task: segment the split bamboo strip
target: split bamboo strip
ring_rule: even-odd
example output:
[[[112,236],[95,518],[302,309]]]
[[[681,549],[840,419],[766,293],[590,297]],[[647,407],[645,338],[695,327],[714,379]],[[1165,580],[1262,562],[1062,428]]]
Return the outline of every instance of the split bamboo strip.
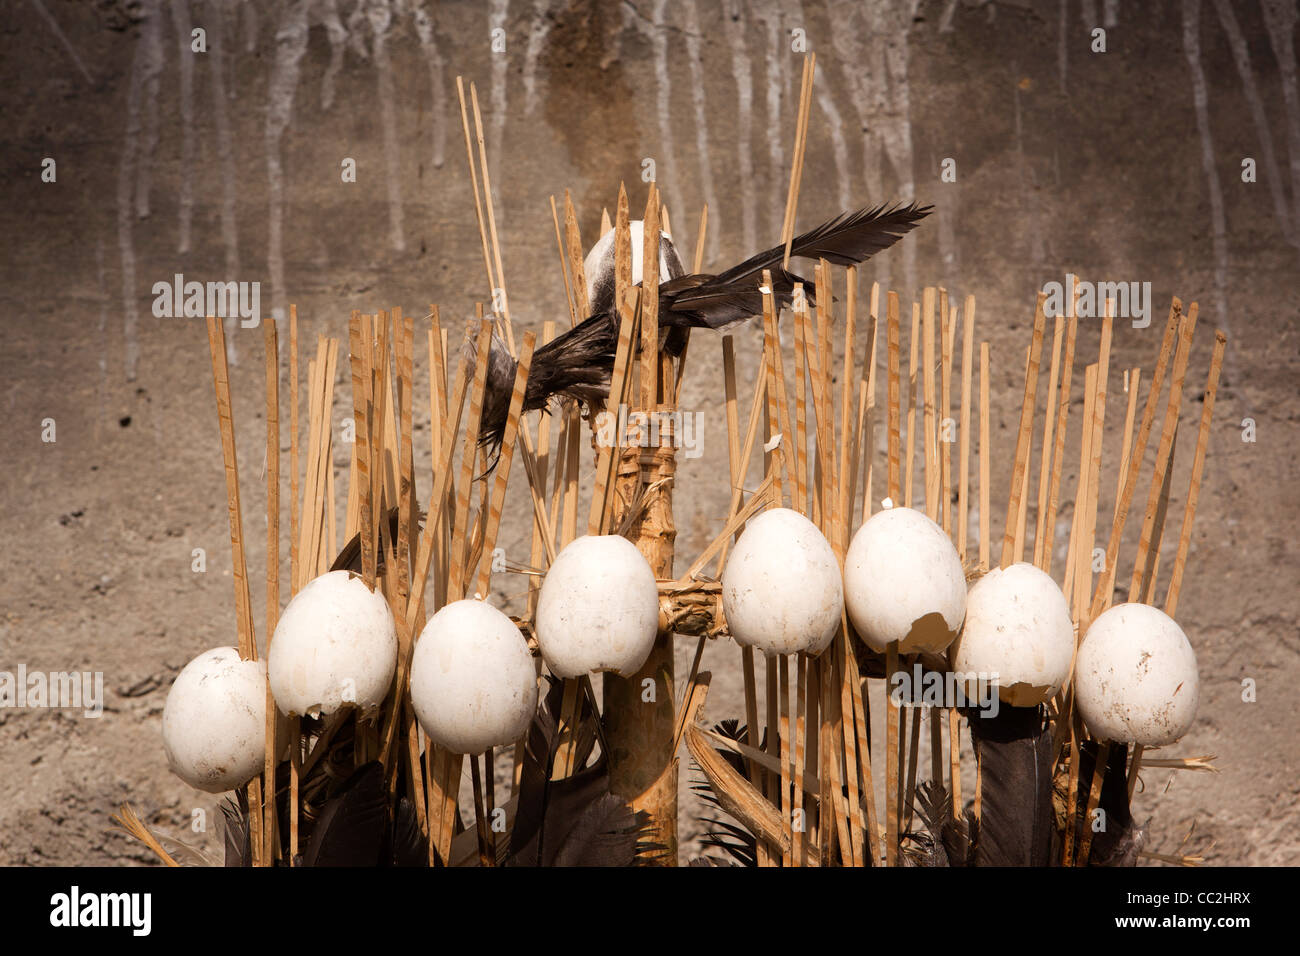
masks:
[[[290,387],[290,578],[291,596],[297,592],[299,571],[299,517],[298,504],[299,476],[299,405],[298,390],[299,386],[297,313],[296,305],[291,304],[289,321],[290,333],[290,367],[289,371]]]
[[[980,342],[980,499],[978,508],[979,518],[979,567],[985,570],[991,568],[990,489],[991,434],[989,412],[989,376],[990,355],[988,342]]]
[[[658,326],[658,291],[660,235],[658,194],[652,181],[649,185],[646,209],[643,215],[643,261],[640,303],[640,351],[641,365],[639,398],[642,407],[652,411],[658,400],[657,380],[659,353]]]
[[[530,331],[525,333],[516,368],[515,380],[509,407],[506,427],[496,470],[495,483],[490,502],[483,549],[486,559],[482,564],[475,591],[486,599],[490,592],[489,586],[492,570],[491,554],[494,550],[500,523],[515,440],[519,427],[527,380],[531,364],[536,338],[535,334]]]
[[[1033,563],[1035,567],[1042,567],[1042,554],[1046,541],[1046,524],[1048,517],[1048,499],[1050,484],[1055,419],[1053,401],[1057,393],[1062,341],[1064,335],[1065,321],[1063,316],[1057,315],[1055,319],[1049,380],[1045,403],[1043,435],[1040,464]]]
[[[1049,485],[1047,512],[1044,522],[1044,542],[1041,552],[1041,563],[1037,565],[1046,573],[1051,574],[1056,521],[1059,505],[1059,493],[1064,453],[1078,321],[1071,304],[1068,317],[1063,365],[1061,374],[1057,417],[1055,429],[1055,446]],[[1050,404],[1052,395],[1047,397]]]
[[[354,313],[350,328],[350,350],[354,425],[360,512],[360,541],[363,575],[367,587],[373,589],[376,575],[376,557],[374,546],[371,492],[372,485],[370,452],[368,382],[370,373],[364,357],[369,348],[366,343],[368,322],[358,313]]]
[[[1032,442],[1033,413],[1036,401],[1038,373],[1045,322],[1044,310],[1045,294],[1040,292],[1037,300],[1032,338],[1014,460],[1000,566],[1005,568],[1012,563],[1015,551],[1015,533],[1020,507],[1021,495]]]
[[[1183,574],[1190,545],[1191,532],[1199,496],[1205,459],[1208,447],[1211,422],[1226,345],[1226,335],[1220,330],[1216,330],[1215,344],[1204,396],[1204,401],[1196,448],[1175,561],[1165,599],[1165,613],[1172,617],[1176,614]]]
[[[465,434],[457,496],[453,537],[454,551],[452,556],[448,590],[449,601],[464,597],[467,545],[454,543],[466,540],[470,503],[470,489],[474,476],[474,467],[483,406],[483,398],[492,331],[491,322],[480,321],[477,343],[476,361],[473,384],[470,395],[469,417]]]
[[[1193,335],[1198,315],[1198,304],[1193,301],[1181,325],[1171,381],[1171,387],[1156,457],[1155,467],[1145,513],[1129,594],[1129,601],[1142,601],[1144,572],[1148,551],[1151,546],[1162,486],[1172,453],[1172,445],[1180,410],[1182,394]],[[1093,604],[1100,605],[1104,595],[1099,594]]]
[[[279,493],[280,432],[279,419],[279,378],[277,326],[273,320],[264,323],[267,437],[266,441],[267,513],[267,546],[266,649],[268,657],[279,614],[279,524],[280,516]],[[279,848],[276,832],[275,793],[275,768],[279,750],[277,738],[277,709],[268,681],[265,696],[266,716],[263,787],[265,793],[263,831],[267,851],[263,856],[263,865],[272,865]]]
[[[959,559],[964,565],[967,560],[969,524],[969,488],[972,370],[974,347],[974,296],[969,294],[965,299],[963,310],[961,399],[959,433],[959,459],[957,521],[956,537]],[[962,812],[962,785],[960,769],[960,732],[961,720],[959,712],[955,708],[949,710],[950,786],[954,818],[960,819]]]
[[[1124,489],[1117,507],[1102,571],[1093,600],[1093,610],[1099,612],[1104,595],[1112,595],[1117,569],[1118,553],[1123,531],[1153,422],[1166,370],[1175,340],[1175,335],[1181,323],[1183,305],[1176,296],[1172,301],[1159,355],[1154,369],[1145,407],[1124,481]]]
[[[561,233],[555,199],[553,194],[550,198],[550,206],[552,214],[558,250],[560,257],[560,264],[571,321],[571,328],[577,324],[577,309],[566,260],[564,243]],[[544,338],[543,345],[548,340]]]
[[[1119,464],[1114,514],[1111,521],[1116,520],[1119,502],[1123,492],[1124,482],[1129,462],[1133,432],[1136,419],[1136,410],[1142,371],[1139,366],[1125,372],[1125,390],[1129,397],[1127,405],[1125,423],[1121,446],[1121,455]]]
[[[238,470],[224,332],[221,320],[211,316],[206,320],[226,479],[228,512],[231,535],[233,579],[235,588],[238,646],[241,659],[254,661],[258,658],[246,566],[238,476]],[[249,808],[251,858],[254,866],[262,865],[265,855],[263,820],[262,780],[255,776],[247,785]]]
[[[920,304],[913,302],[913,308],[909,347],[908,404],[906,420],[906,455],[904,470],[903,504],[910,509],[913,505],[913,474],[915,442],[915,416],[917,400],[917,381],[918,353],[921,331]]]

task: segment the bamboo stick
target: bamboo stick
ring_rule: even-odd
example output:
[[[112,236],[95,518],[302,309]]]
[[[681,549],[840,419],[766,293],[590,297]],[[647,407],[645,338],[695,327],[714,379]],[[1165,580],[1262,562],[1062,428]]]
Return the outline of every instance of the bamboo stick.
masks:
[[[1049,486],[1047,512],[1044,522],[1044,542],[1041,552],[1041,563],[1037,566],[1050,575],[1054,557],[1053,553],[1056,520],[1059,506],[1059,493],[1064,454],[1070,398],[1072,374],[1078,322],[1071,302],[1068,315],[1064,355],[1060,380],[1057,417],[1055,429],[1055,442]]]
[[[264,322],[264,339],[266,380],[267,532],[266,650],[268,657],[279,614],[279,517],[279,470],[280,452],[278,343],[276,322]],[[264,810],[263,832],[267,850],[261,862],[271,866],[280,849],[275,834],[277,816],[275,812],[275,768],[279,750],[277,738],[277,710],[268,681],[266,688],[265,705],[266,720],[263,776]]]
[[[991,434],[989,414],[989,373],[990,355],[988,342],[980,342],[980,481],[979,526],[979,555],[980,567],[987,570],[991,567],[990,496],[990,467],[991,453],[990,442]]]
[[[1093,598],[1093,611],[1099,613],[1104,596],[1112,594],[1117,569],[1118,551],[1141,464],[1143,460],[1167,366],[1175,341],[1175,334],[1181,324],[1182,302],[1176,297],[1172,301],[1165,331],[1142,418],[1124,482],[1124,488],[1112,527],[1103,570]]]
[[[1136,418],[1136,409],[1141,377],[1141,367],[1136,367],[1125,372],[1125,391],[1129,396],[1127,406],[1124,430],[1121,445],[1121,454],[1118,472],[1115,505],[1112,521],[1117,518],[1119,501],[1123,492],[1124,482],[1129,462],[1133,432]]]
[[[920,304],[913,302],[913,309],[909,349],[908,404],[906,420],[906,458],[904,466],[904,477],[903,500],[904,506],[909,508],[913,507],[913,474],[915,439],[915,416],[917,400],[917,373],[920,332]]]
[[[238,466],[224,334],[222,321],[210,315],[206,321],[226,480],[228,512],[231,535],[233,577],[235,586],[238,648],[241,659],[254,661],[258,659],[245,557],[238,475]],[[247,786],[251,831],[249,839],[253,866],[262,866],[264,858],[262,780],[255,776]]]
[[[1193,334],[1198,317],[1198,305],[1193,301],[1181,326],[1170,392],[1156,457],[1156,461],[1129,592],[1129,601],[1141,601],[1145,590],[1143,586],[1147,555],[1151,545],[1159,507],[1161,489],[1172,455],[1172,446],[1180,410],[1182,394]],[[1100,604],[1104,595],[1099,594],[1093,604]]]
[[[1062,341],[1065,328],[1065,316],[1055,316],[1050,372],[1044,412],[1044,428],[1040,463],[1033,565],[1042,568],[1042,554],[1046,539],[1046,524],[1048,517],[1048,498],[1050,489],[1051,465],[1055,419],[1052,399],[1057,395]]]
[[[1015,531],[1032,439],[1033,413],[1036,401],[1038,373],[1045,322],[1044,309],[1045,294],[1040,292],[1037,300],[1032,338],[1014,460],[1001,559],[1000,565],[1005,568],[1012,563],[1015,551]]]

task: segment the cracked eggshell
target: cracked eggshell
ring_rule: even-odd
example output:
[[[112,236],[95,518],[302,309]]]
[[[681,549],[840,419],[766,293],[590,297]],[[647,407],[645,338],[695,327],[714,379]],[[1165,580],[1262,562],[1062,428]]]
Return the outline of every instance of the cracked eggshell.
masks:
[[[1102,739],[1154,747],[1170,744],[1183,736],[1194,722],[1199,699],[1199,678],[1195,653],[1180,626],[1159,609],[1143,604],[1125,603],[1106,610],[1090,625],[1078,654],[1074,679],[1077,706],[1091,733]]]
[[[1016,707],[1032,707],[1050,698],[1068,678],[1074,650],[1073,625],[1065,597],[1051,577],[1029,563],[1018,563],[1003,569],[993,569],[977,581],[968,593],[965,625],[949,650],[952,669],[958,673],[981,674],[997,684],[1001,701]]]
[[[819,653],[829,645],[839,624],[844,607],[843,588],[839,564],[828,541],[808,518],[791,509],[779,508],[766,511],[749,522],[730,553],[721,578],[723,604],[729,631],[739,644],[755,647],[767,654]]]
[[[372,592],[360,577],[339,569],[310,580],[289,603],[277,623],[267,662],[271,689],[278,708],[287,715],[331,714],[346,704],[354,704],[363,711],[380,705],[388,690],[396,667],[397,645],[395,622],[386,599],[378,589]]]
[[[590,672],[611,671],[626,678],[642,667],[654,644],[659,625],[659,597],[655,577],[646,559],[628,539],[618,535],[584,535],[563,548],[547,573],[540,591],[535,620],[537,642],[545,662],[555,675],[566,678],[578,677]]]
[[[218,793],[239,788],[262,770],[264,763],[266,716],[266,663],[241,660],[235,647],[219,647],[200,654],[181,670],[167,695],[162,720],[162,738],[170,769],[188,784],[206,792]]]
[[[875,513],[858,529],[847,552],[844,569],[845,601],[850,619],[860,637],[873,649],[883,653],[891,642],[898,642],[900,653],[942,652],[952,643],[966,614],[967,593],[965,577],[957,551],[941,527],[922,513],[912,508],[896,507]]]
[[[479,600],[462,600],[446,605],[428,621],[416,645],[411,665],[410,686],[414,707],[421,726],[433,741],[456,754],[478,754],[492,747],[514,743],[524,735],[536,710],[538,697],[537,672],[525,638],[510,618],[496,608]]]

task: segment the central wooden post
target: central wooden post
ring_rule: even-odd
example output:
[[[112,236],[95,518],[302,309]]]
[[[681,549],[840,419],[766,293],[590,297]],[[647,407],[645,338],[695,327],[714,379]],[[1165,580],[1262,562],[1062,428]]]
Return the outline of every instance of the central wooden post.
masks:
[[[654,865],[675,866],[677,861],[677,763],[673,749],[675,723],[673,633],[661,630],[642,670],[627,679],[606,673],[603,682],[606,736],[609,746],[610,790],[649,817],[650,831],[645,838],[664,847],[651,859]],[[648,561],[658,579],[672,579],[676,530],[672,510],[672,480],[677,462],[672,428],[659,429],[659,447],[641,447],[645,433],[630,425],[625,447],[619,449],[611,529],[618,530],[645,490],[654,487],[626,533]],[[669,414],[676,409],[661,405],[658,410]]]

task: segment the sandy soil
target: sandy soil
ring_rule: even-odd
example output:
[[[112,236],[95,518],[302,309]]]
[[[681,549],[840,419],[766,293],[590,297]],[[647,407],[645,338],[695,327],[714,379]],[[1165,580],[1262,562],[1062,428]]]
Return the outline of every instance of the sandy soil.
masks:
[[[1147,329],[1116,325],[1100,513],[1109,515],[1122,423],[1120,369],[1152,366],[1171,294],[1202,306],[1183,415],[1197,417],[1215,326],[1230,337],[1179,618],[1198,652],[1203,683],[1199,721],[1172,755],[1216,754],[1220,774],[1147,773],[1134,815],[1151,820],[1152,850],[1200,852],[1213,864],[1300,864],[1300,746],[1294,729],[1300,661],[1296,592],[1297,303],[1290,291],[1298,262],[1276,212],[1300,205],[1300,124],[1257,4],[1237,4],[1251,72],[1245,87],[1213,5],[1201,4],[1200,43],[1209,125],[1199,132],[1180,4],[1125,5],[1099,54],[1075,4],[1062,24],[1057,3],[955,3],[891,4],[755,3],[681,2],[661,17],[652,3],[440,3],[432,21],[415,16],[422,4],[284,3],[41,0],[0,10],[0,123],[5,128],[0,378],[7,433],[0,529],[7,555],[0,578],[0,670],[102,672],[105,712],[0,707],[0,864],[124,864],[149,862],[146,850],[107,830],[109,812],[128,799],[161,831],[216,847],[215,802],[167,773],[158,727],[169,682],[193,654],[234,640],[232,585],[220,447],[202,322],[152,316],[152,284],[172,279],[261,281],[263,312],[297,303],[304,340],[344,334],[349,310],[440,305],[445,319],[463,320],[487,294],[454,92],[457,73],[477,83],[493,162],[505,271],[517,326],[566,316],[547,197],[571,189],[589,242],[623,178],[639,202],[643,158],[652,158],[684,248],[693,249],[700,204],[711,204],[706,266],[721,267],[778,238],[799,78],[790,30],[802,30],[820,65],[798,223],[805,228],[846,207],[914,195],[939,209],[905,246],[863,271],[910,296],[926,283],[973,295],[993,356],[995,534],[999,533],[1035,291],[1070,271],[1104,280],[1151,282],[1154,320]],[[682,406],[703,414],[703,456],[681,462],[676,497],[680,568],[716,533],[727,504],[719,345],[704,335],[693,345]],[[251,569],[265,568],[261,331],[236,331],[232,374]],[[711,718],[742,711],[737,650],[709,647]],[[513,495],[502,536],[508,554],[527,555],[523,502]],[[1184,430],[1168,513],[1181,519],[1193,444]],[[700,806],[683,795],[683,857],[694,854]],[[757,331],[737,333],[743,378],[754,366]],[[508,606],[526,589],[521,578],[498,575],[493,589]],[[1079,355],[1096,356],[1098,324],[1081,323]],[[191,28],[206,29],[207,52],[191,53]],[[1118,579],[1126,582],[1136,540],[1126,541]],[[1271,138],[1266,146],[1250,110],[1255,97]],[[1241,181],[1246,157],[1257,160],[1258,182]],[[341,182],[341,163],[356,160],[356,183]],[[679,670],[687,669],[694,642],[680,641]],[[41,181],[45,158],[56,160],[56,182]],[[191,570],[195,548],[206,552],[206,572]],[[956,182],[941,181],[945,159],[955,160]],[[1214,193],[1201,156],[1208,137]]]

